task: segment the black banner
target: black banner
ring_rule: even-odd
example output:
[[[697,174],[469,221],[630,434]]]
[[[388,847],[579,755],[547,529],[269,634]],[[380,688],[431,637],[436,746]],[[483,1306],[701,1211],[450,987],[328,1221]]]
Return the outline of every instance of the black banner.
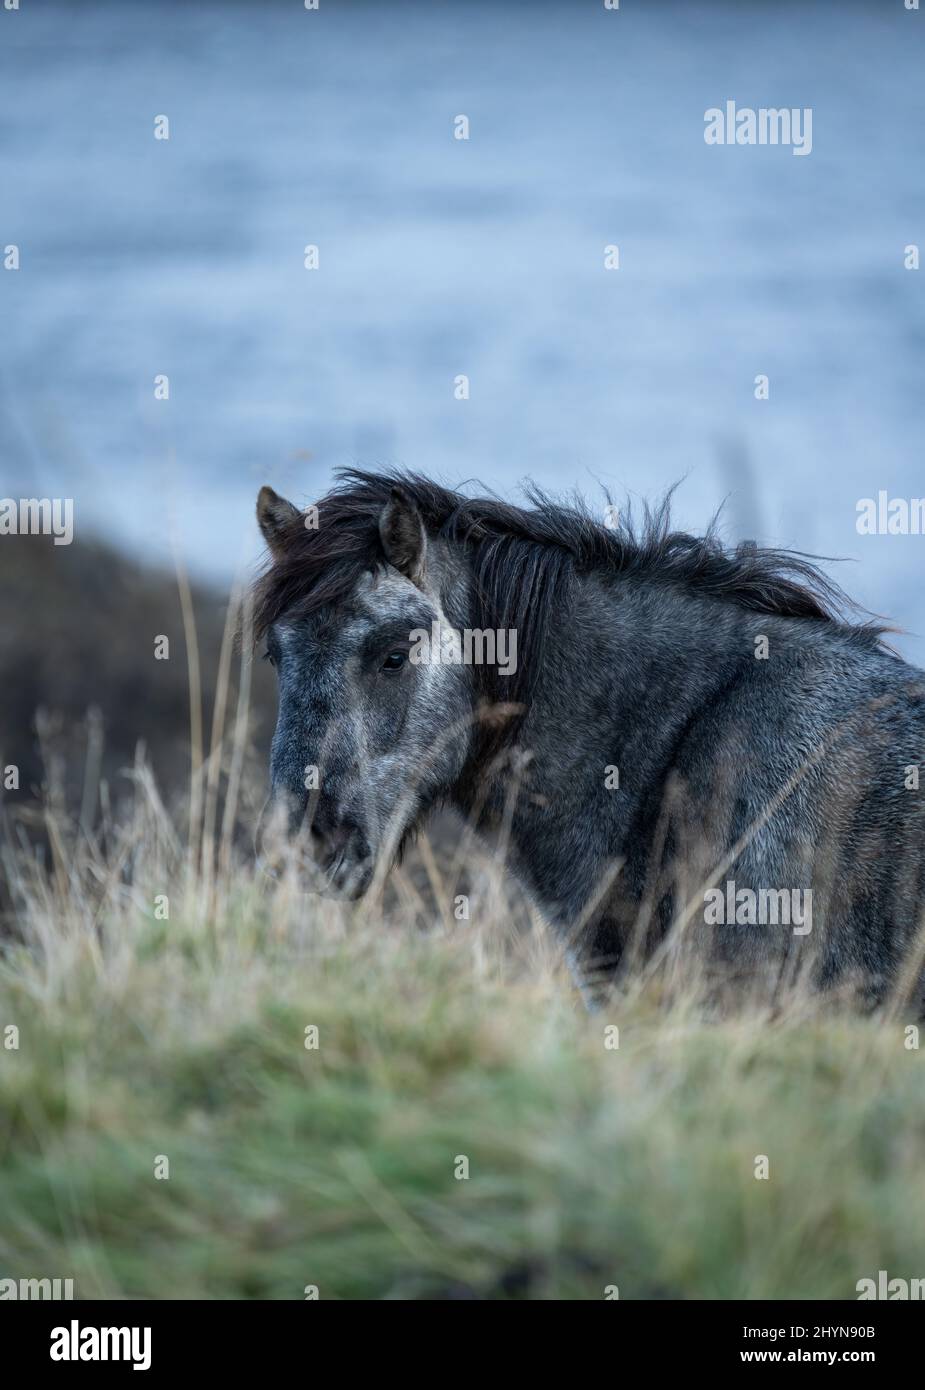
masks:
[[[482,1340],[459,1343],[460,1330],[491,1336],[492,1360],[506,1346],[521,1372],[549,1351],[549,1335],[559,1323],[564,1336],[591,1340],[561,1343],[584,1361],[605,1357],[616,1368],[622,1360],[638,1369],[703,1371],[795,1366],[899,1370],[920,1350],[922,1321],[920,1309],[896,1302],[780,1303],[602,1302],[600,1307],[570,1302],[544,1308],[536,1339],[524,1336],[532,1317],[527,1310],[508,1307],[503,1323],[458,1309],[453,1313],[438,1304],[419,1311],[395,1302],[353,1304],[316,1302],[297,1308],[289,1303],[90,1302],[9,1304],[0,1315],[4,1354],[25,1370],[50,1370],[53,1379],[103,1371],[159,1377],[185,1371],[240,1375],[274,1365],[301,1365],[307,1375],[333,1359],[354,1376],[368,1353],[376,1375],[397,1373],[398,1338],[418,1330],[429,1344],[438,1328],[453,1336],[453,1349],[446,1371],[428,1357],[428,1377],[442,1377],[448,1369],[458,1375],[467,1363],[465,1347],[470,1346],[474,1373],[485,1374],[486,1347]],[[405,1344],[400,1358],[415,1377],[413,1345]],[[356,1336],[357,1318],[364,1332]]]

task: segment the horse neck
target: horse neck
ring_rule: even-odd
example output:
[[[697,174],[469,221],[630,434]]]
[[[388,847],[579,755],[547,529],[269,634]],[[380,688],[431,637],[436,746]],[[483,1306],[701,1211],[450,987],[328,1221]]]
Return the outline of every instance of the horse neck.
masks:
[[[617,769],[621,787],[638,788],[641,780],[654,778],[671,757],[687,723],[755,657],[750,633],[777,621],[725,603],[709,602],[656,581],[597,580],[592,577],[575,581],[568,603],[550,628],[529,710],[491,769],[481,769],[482,824],[504,826],[514,856],[532,881],[570,877],[569,851],[562,847],[562,825],[567,823],[578,854],[584,837],[600,833],[602,820],[610,820],[610,844],[620,843],[620,816],[628,813],[632,797],[604,795],[607,769]],[[464,811],[474,809],[471,795]]]
[[[754,660],[752,634],[777,624],[778,620],[653,580],[599,581],[593,577],[576,583],[569,607],[550,631],[533,702],[521,734],[526,745],[555,738],[563,749],[578,746],[604,724],[618,728],[625,739],[640,723],[650,723],[654,712],[665,725],[690,711],[724,685],[746,663]]]

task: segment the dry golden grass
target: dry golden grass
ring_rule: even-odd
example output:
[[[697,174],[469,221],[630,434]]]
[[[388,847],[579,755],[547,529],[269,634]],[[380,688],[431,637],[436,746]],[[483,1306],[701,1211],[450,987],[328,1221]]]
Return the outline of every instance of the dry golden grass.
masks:
[[[678,953],[639,973],[598,1012],[587,1013],[544,926],[531,918],[497,864],[466,851],[468,920],[457,920],[446,858],[423,844],[414,863],[394,873],[385,896],[352,909],[302,893],[294,873],[265,878],[236,827],[252,821],[247,764],[247,676],[231,688],[230,624],[218,721],[195,742],[191,815],[170,817],[143,762],[134,769],[134,800],[116,814],[88,787],[80,815],[70,816],[51,791],[41,827],[7,818],[2,856],[16,923],[0,954],[0,1277],[74,1278],[78,1297],[297,1298],[314,1286],[322,1298],[608,1298],[767,1298],[855,1298],[857,1281],[882,1269],[906,1278],[925,1276],[922,1055],[899,1016],[862,1017],[800,992],[721,1008]]]

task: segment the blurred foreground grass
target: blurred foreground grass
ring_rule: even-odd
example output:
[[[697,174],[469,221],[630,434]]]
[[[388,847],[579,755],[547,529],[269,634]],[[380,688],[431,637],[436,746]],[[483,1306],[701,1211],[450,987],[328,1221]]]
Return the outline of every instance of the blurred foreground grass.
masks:
[[[8,857],[22,930],[0,950],[0,1277],[73,1277],[78,1297],[302,1299],[309,1284],[324,1298],[601,1298],[615,1284],[621,1298],[856,1298],[855,1283],[882,1268],[906,1278],[925,1275],[925,1126],[921,1053],[906,1048],[903,1023],[821,1011],[812,1003],[711,1018],[683,989],[667,996],[656,980],[589,1016],[556,962],[542,927],[514,934],[503,895],[489,875],[473,879],[470,922],[414,910],[401,895],[389,911],[302,897],[288,879],[272,885],[233,865],[206,886],[171,845],[159,807],[151,805],[106,860],[63,842],[51,867]],[[756,1155],[768,1155],[770,1179],[754,1178]],[[155,919],[157,895],[169,898],[169,920]],[[19,1028],[19,1048],[2,1046],[9,1025]],[[159,1155],[169,1159],[169,1179],[154,1177]],[[306,1048],[306,1029],[317,1028],[317,1048]]]

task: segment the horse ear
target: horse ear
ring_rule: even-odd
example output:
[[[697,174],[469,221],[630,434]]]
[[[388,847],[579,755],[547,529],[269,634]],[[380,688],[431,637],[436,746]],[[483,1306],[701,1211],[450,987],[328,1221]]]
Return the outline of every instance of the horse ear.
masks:
[[[395,487],[380,516],[379,531],[387,561],[419,587],[423,587],[426,559],[427,544],[426,533],[420,513],[415,505],[400,488]]]
[[[291,532],[294,523],[300,516],[298,509],[289,501],[281,497],[270,486],[265,486],[260,489],[257,501],[257,520],[262,534],[274,558],[279,558],[286,549],[287,534]]]

